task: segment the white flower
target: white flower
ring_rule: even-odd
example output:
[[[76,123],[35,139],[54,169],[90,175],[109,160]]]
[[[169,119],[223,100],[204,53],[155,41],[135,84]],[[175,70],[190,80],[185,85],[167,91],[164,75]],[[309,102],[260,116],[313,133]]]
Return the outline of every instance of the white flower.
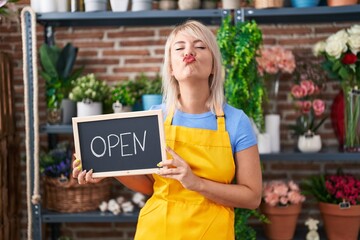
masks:
[[[352,53],[356,55],[359,51],[360,53],[360,34],[356,34],[358,35],[350,35],[348,40],[348,44],[350,49]]]
[[[123,203],[122,202],[121,207],[124,212],[124,213],[128,213],[133,211],[134,207],[134,206],[131,201],[127,201]]]
[[[345,30],[340,30],[335,34],[330,36],[326,41],[326,43],[325,50],[328,55],[337,58],[335,59],[339,59],[342,53],[347,51],[348,47],[347,48],[348,35]]]
[[[105,212],[106,211],[108,206],[106,205],[108,205],[106,201],[102,201],[100,205],[99,204],[99,208],[101,212]]]
[[[325,41],[319,41],[321,42],[316,43],[313,48],[313,50],[312,48],[313,53],[316,57],[321,55],[321,53],[325,51],[325,47],[326,45]]]
[[[114,215],[118,215],[121,211],[119,204],[117,203],[115,199],[111,199],[110,201],[109,199],[108,206],[108,210],[112,212]]]
[[[360,35],[360,25],[353,25],[352,27],[348,29],[349,36],[350,35]]]

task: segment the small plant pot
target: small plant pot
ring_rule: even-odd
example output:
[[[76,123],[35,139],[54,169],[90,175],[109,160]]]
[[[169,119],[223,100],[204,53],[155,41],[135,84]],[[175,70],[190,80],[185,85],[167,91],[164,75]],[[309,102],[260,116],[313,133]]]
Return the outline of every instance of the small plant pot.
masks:
[[[201,1],[199,0],[191,0],[193,1],[185,0],[179,0],[178,5],[179,5],[179,9],[181,10],[185,10],[196,9],[200,8],[201,4]]]
[[[159,5],[159,9],[162,10],[170,10],[177,9],[178,6],[177,1],[169,0],[160,0]]]
[[[305,153],[318,152],[321,150],[322,144],[320,135],[308,135],[304,134],[306,135],[299,136],[298,143],[298,148],[300,151]]]
[[[357,4],[357,0],[327,0],[328,7],[329,6],[337,6],[352,5]]]
[[[292,6],[295,7],[299,8],[304,7],[314,7],[318,5],[320,0],[291,0]]]
[[[134,11],[142,11],[151,10],[152,8],[152,1],[150,0],[132,0],[132,5],[131,10]]]
[[[87,12],[102,11],[106,11],[107,9],[107,0],[85,0],[85,11]]]
[[[122,12],[127,11],[129,3],[129,0],[110,0],[110,2],[111,8],[113,12]]]
[[[100,102],[77,102],[77,116],[80,117],[87,116],[98,115],[102,114],[102,103]]]
[[[225,9],[239,9],[241,7],[240,0],[222,0],[222,8]]]
[[[76,115],[76,102],[73,101],[69,99],[63,99],[61,103],[62,117],[62,123],[65,124],[71,124],[72,122],[72,117],[75,117]]]
[[[152,106],[161,104],[162,102],[162,95],[156,94],[146,94],[142,96],[142,102],[144,111],[145,110],[149,110]]]

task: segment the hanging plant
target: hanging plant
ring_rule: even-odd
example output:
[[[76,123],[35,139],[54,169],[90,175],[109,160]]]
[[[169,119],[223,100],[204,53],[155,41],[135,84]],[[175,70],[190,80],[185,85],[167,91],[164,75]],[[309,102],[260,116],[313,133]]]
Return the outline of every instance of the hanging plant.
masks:
[[[259,75],[257,69],[257,64],[256,59],[260,45],[262,44],[262,32],[254,21],[239,22],[234,25],[229,14],[224,20],[217,34],[217,39],[222,54],[224,69],[225,67],[225,95],[228,103],[234,107],[242,109],[249,117],[253,119],[258,129],[262,130],[264,127],[264,119],[262,107],[265,92],[263,80]]]
[[[217,39],[223,59],[223,63],[225,70],[225,94],[227,102],[234,107],[242,109],[249,117],[253,119],[258,129],[264,130],[264,117],[262,107],[265,92],[263,80],[258,74],[256,61],[257,53],[262,43],[262,33],[255,22],[239,22],[234,26],[230,15],[223,19],[222,24],[217,33]],[[242,209],[238,208],[235,211],[235,232],[236,240],[256,240],[256,231],[248,225],[248,220],[252,215],[261,221],[266,221],[266,217],[255,210]]]

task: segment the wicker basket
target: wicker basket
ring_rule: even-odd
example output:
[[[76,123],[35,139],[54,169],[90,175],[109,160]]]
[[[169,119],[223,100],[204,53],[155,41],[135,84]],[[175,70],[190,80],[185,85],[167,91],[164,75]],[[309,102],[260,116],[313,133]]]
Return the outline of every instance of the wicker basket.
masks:
[[[255,8],[278,8],[283,6],[284,2],[284,0],[255,0]]]
[[[102,201],[107,201],[110,199],[111,189],[111,182],[106,179],[96,184],[91,184],[81,185],[76,182],[78,181],[70,177],[70,180],[65,182],[60,181],[58,178],[54,178],[44,177],[44,207],[49,210],[66,213],[71,213],[89,211],[98,209],[98,207]]]

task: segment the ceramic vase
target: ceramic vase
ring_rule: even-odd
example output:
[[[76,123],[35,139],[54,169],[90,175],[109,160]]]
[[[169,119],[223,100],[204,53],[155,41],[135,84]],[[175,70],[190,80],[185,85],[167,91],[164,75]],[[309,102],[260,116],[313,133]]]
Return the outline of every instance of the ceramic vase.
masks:
[[[40,11],[41,13],[56,12],[57,10],[57,4],[56,0],[38,0],[40,3]]]
[[[134,11],[138,11],[151,10],[152,8],[152,1],[150,0],[132,0],[132,5],[131,10]]]
[[[171,0],[160,0],[159,5],[159,9],[162,10],[168,10],[177,9],[178,6],[177,1]]]
[[[72,122],[72,117],[75,117],[76,115],[76,103],[73,101],[69,99],[63,99],[61,103],[62,117],[62,123],[65,124],[71,124]]]
[[[271,138],[269,134],[267,133],[259,133],[258,135],[257,133],[258,149],[260,154],[267,154],[271,153]]]
[[[85,0],[85,11],[87,12],[102,11],[106,11],[107,9],[107,0]]]
[[[301,211],[302,205],[300,204],[295,204],[281,207],[275,206],[271,206],[265,203],[261,203],[260,208],[261,212],[267,217],[270,222],[263,224],[265,234],[268,239],[275,240],[292,240],[295,232],[298,217]]]
[[[360,205],[353,205],[347,208],[341,208],[339,205],[320,202],[319,204],[319,208],[324,224],[324,226],[327,237],[328,240],[354,240],[358,239],[360,227]]]
[[[127,11],[129,3],[129,0],[110,0],[110,2],[111,8],[113,12],[122,12]]]
[[[193,1],[185,0],[179,0],[178,3],[179,9],[181,10],[185,10],[196,9],[200,8],[201,4],[201,1],[199,0],[191,0]]]
[[[124,106],[118,101],[117,101],[112,104],[112,108],[115,114],[116,113],[129,112],[133,109],[129,106]]]
[[[154,105],[158,105],[162,103],[162,95],[158,94],[146,94],[142,96],[142,102],[143,110],[148,110]]]
[[[240,1],[241,0],[222,0],[222,8],[225,9],[240,9],[241,6]]]
[[[102,103],[100,102],[77,102],[77,116],[80,117],[96,115],[98,115],[102,114]]]
[[[314,7],[318,5],[320,0],[291,0],[292,6],[295,7],[301,8],[302,7]]]
[[[270,144],[271,152],[276,153],[280,152],[280,115],[278,114],[269,114],[265,116],[265,132],[269,134],[270,136],[271,142]]]
[[[322,143],[320,135],[310,134],[305,134],[300,136],[299,135],[298,143],[297,145],[299,150],[302,152],[307,153],[319,152],[320,151],[322,147]]]

